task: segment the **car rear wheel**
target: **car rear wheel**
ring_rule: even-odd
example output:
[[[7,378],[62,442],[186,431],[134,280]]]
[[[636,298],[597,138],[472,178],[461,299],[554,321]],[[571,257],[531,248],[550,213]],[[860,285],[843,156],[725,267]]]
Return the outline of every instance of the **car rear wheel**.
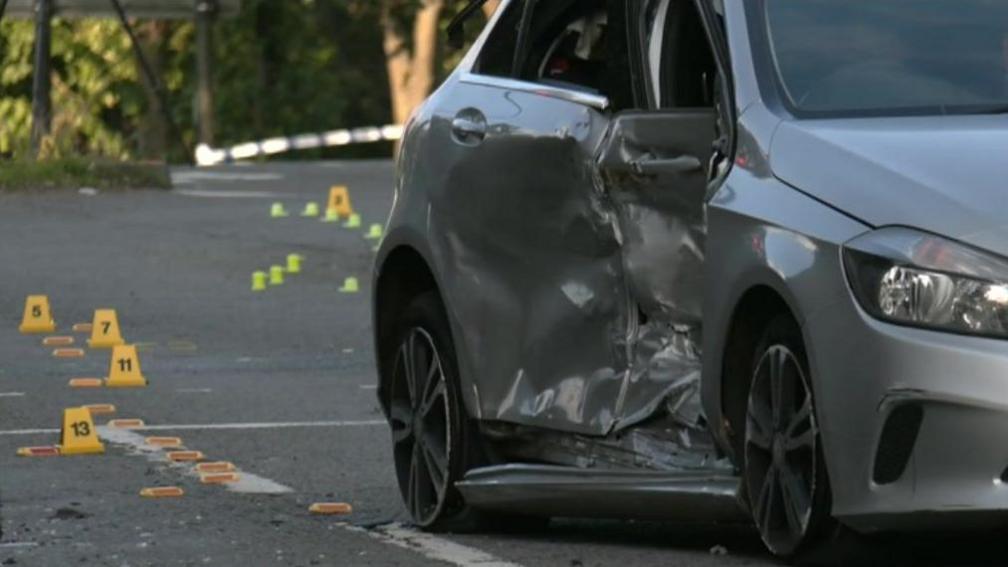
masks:
[[[824,463],[807,360],[799,328],[791,317],[778,317],[768,326],[756,351],[746,413],[744,445],[744,476],[753,519],[766,546],[777,556],[790,557],[814,544],[830,521],[829,485]]]
[[[389,420],[392,432],[394,464],[401,493],[408,512],[417,526],[432,530],[447,529],[467,511],[455,486],[474,461],[473,448],[475,430],[470,424],[461,400],[454,350],[441,304],[437,294],[427,293],[415,298],[404,311],[397,332],[397,345],[389,383]]]

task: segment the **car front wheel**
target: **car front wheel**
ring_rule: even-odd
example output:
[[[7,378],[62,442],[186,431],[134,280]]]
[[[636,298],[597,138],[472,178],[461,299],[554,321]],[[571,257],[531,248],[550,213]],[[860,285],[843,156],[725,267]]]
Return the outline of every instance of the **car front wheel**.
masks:
[[[808,364],[799,328],[792,318],[785,316],[776,319],[767,327],[756,351],[746,413],[744,447],[744,476],[753,519],[766,546],[777,556],[791,557],[815,543],[830,522],[829,486],[820,439]]]

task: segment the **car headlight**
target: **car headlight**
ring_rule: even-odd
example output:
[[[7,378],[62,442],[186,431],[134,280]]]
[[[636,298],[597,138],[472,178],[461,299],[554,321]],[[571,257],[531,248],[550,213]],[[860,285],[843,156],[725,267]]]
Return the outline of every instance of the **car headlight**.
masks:
[[[1008,338],[1008,261],[997,256],[933,235],[905,228],[893,227],[870,232],[847,243],[842,250],[848,279],[859,304],[874,317],[890,322],[958,333]]]

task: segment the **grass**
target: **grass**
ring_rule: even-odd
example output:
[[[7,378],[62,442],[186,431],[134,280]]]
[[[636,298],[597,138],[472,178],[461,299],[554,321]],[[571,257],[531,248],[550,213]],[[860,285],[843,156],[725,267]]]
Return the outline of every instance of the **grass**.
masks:
[[[77,189],[87,187],[106,190],[171,188],[171,183],[167,167],[163,164],[154,163],[125,162],[79,157],[45,159],[41,161],[21,159],[0,162],[0,191],[16,191],[50,189]]]

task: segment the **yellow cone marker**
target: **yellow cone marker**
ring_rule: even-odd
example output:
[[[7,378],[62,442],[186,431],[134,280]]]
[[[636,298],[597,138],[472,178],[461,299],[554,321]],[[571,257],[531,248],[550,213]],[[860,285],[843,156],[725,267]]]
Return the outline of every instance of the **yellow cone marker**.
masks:
[[[347,221],[343,225],[344,228],[353,229],[360,228],[362,225],[362,220],[360,215],[356,213],[352,213]]]
[[[232,472],[227,473],[204,473],[200,475],[200,479],[203,484],[222,484],[236,482],[240,479],[239,474]]]
[[[252,284],[251,288],[253,292],[259,292],[267,290],[267,273],[263,271],[257,271],[252,274]]]
[[[195,471],[199,473],[220,473],[233,472],[237,469],[232,463],[221,461],[217,462],[200,463],[195,466]]]
[[[338,291],[341,293],[355,293],[359,292],[359,280],[355,277],[347,277],[343,285]]]
[[[140,492],[140,496],[147,498],[165,498],[182,497],[184,494],[184,489],[177,487],[153,487],[149,488],[143,488]]]
[[[203,460],[205,457],[203,453],[199,451],[172,451],[167,454],[168,459],[175,462],[193,462]]]
[[[349,218],[353,211],[348,190],[346,186],[333,186],[330,190],[329,197],[326,210],[328,219],[331,213],[335,213],[338,218],[345,219]]]
[[[37,447],[24,447],[17,449],[17,455],[24,457],[40,457],[59,456],[59,448],[55,446],[39,446]]]
[[[91,337],[88,342],[90,347],[96,349],[107,349],[124,344],[124,340],[121,334],[116,311],[113,309],[97,309],[94,313],[91,333]]]
[[[77,323],[72,326],[72,331],[76,333],[91,333],[93,327],[92,323]]]
[[[347,503],[333,503],[321,502],[312,504],[309,508],[309,511],[314,514],[325,515],[344,515],[351,514],[353,510],[351,505]]]
[[[269,280],[269,284],[273,286],[278,286],[284,284],[284,266],[275,265],[270,267]]]
[[[115,419],[111,420],[106,424],[110,427],[122,429],[134,429],[144,427],[145,423],[142,419],[129,418],[127,419]]]
[[[52,355],[57,358],[82,358],[85,356],[85,352],[83,349],[75,348],[58,348],[53,351]]]
[[[181,438],[177,437],[147,437],[144,442],[149,445],[166,448],[174,448],[179,447],[183,444]]]
[[[75,341],[74,337],[66,336],[52,336],[44,338],[42,342],[43,346],[58,347],[65,347],[73,345]]]
[[[383,236],[383,226],[380,224],[372,224],[368,232],[364,238],[370,240],[380,240]]]
[[[104,446],[99,439],[89,409],[82,407],[64,409],[63,425],[61,431],[59,448],[62,455],[104,454]]]
[[[317,202],[307,202],[301,214],[302,217],[318,217],[320,214],[320,208]]]
[[[90,404],[88,405],[84,405],[83,407],[89,410],[92,416],[99,415],[105,415],[115,413],[116,409],[115,405],[111,404]]]
[[[270,213],[271,218],[284,218],[289,216],[289,213],[285,209],[282,203],[277,202],[272,204],[271,208]]]
[[[132,345],[122,345],[114,347],[111,358],[109,375],[106,379],[105,385],[112,388],[143,387],[148,384],[142,373],[136,347]]]
[[[104,386],[104,380],[97,378],[74,378],[69,381],[69,386],[72,388],[100,388]]]
[[[287,259],[286,272],[293,274],[297,274],[301,273],[301,267],[304,257],[298,254],[288,254]]]
[[[26,298],[22,322],[19,327],[19,331],[23,334],[38,334],[51,333],[56,330],[56,325],[51,313],[50,303],[48,297],[44,295],[31,295]]]

